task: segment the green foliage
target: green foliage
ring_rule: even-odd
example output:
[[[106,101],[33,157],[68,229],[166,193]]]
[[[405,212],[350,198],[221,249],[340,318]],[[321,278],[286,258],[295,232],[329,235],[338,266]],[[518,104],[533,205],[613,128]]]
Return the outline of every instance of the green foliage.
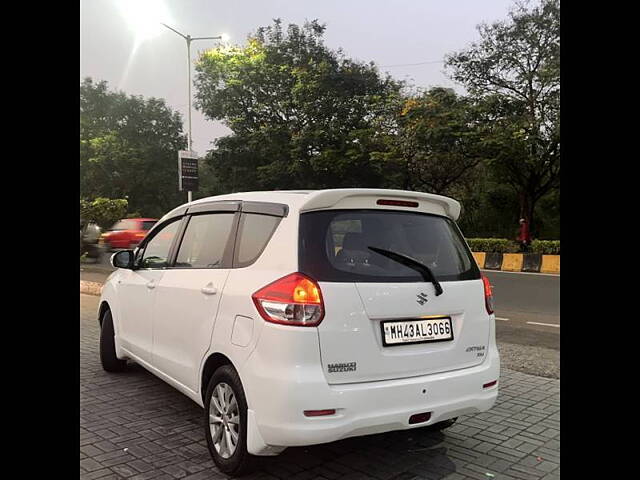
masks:
[[[381,76],[375,66],[355,61],[325,46],[322,39],[325,27],[316,21],[306,23],[302,26],[290,25],[285,29],[277,19],[271,26],[261,28],[249,38],[246,47],[219,47],[202,54],[196,66],[196,106],[210,119],[223,120],[234,134],[217,140],[207,159],[207,167],[216,180],[209,188],[223,192],[258,189],[283,189],[382,186],[386,180],[385,165],[371,154],[386,149],[380,135],[401,85],[390,78]]]
[[[520,245],[515,241],[503,238],[467,238],[466,240],[473,252],[500,253],[520,253]],[[560,240],[533,240],[530,247],[530,253],[535,253],[560,255]]]
[[[552,239],[560,237],[560,191],[557,190],[548,194],[541,199],[536,208],[536,215],[538,227],[538,239]]]
[[[120,219],[124,218],[127,211],[128,203],[127,199],[111,199],[99,197],[92,201],[80,200],[80,216],[87,221],[94,222],[98,224],[103,229],[107,229]]]
[[[396,112],[395,122],[397,127],[388,138],[387,143],[390,147],[387,157],[398,167],[395,172],[400,174],[398,180],[398,187],[410,190],[420,190],[445,195],[471,180],[475,167],[482,162],[484,154],[481,143],[481,131],[474,123],[475,107],[469,99],[458,95],[451,89],[436,87],[416,96],[410,96],[402,99],[401,111]]]
[[[465,235],[472,238],[507,238],[515,240],[519,231],[518,198],[508,186],[494,180],[490,174],[489,167],[484,163],[474,169],[474,174],[465,184],[459,184],[450,192],[452,196],[462,203],[462,211],[458,223]]]
[[[128,96],[121,92],[110,92],[106,82],[95,83],[88,77],[80,85],[80,198],[108,197],[113,198],[128,198],[130,207],[149,216],[159,216],[184,201],[184,195],[178,191],[177,164],[177,151],[186,148],[186,140],[182,132],[182,120],[180,115],[166,106],[164,100],[152,98],[147,99],[137,96]]]
[[[537,253],[555,255],[560,255],[560,240],[533,240],[531,243],[531,253]]]
[[[516,253],[520,251],[520,246],[515,241],[502,238],[466,238],[467,242],[473,252],[502,253]]]
[[[467,86],[470,96],[459,96],[449,89],[435,88],[419,94],[406,94],[402,84],[380,75],[375,66],[350,60],[340,51],[329,50],[322,41],[325,28],[316,21],[284,28],[279,20],[252,35],[245,47],[220,47],[203,53],[196,68],[196,104],[208,118],[224,121],[234,134],[217,140],[202,169],[202,186],[207,195],[246,190],[351,187],[399,188],[451,195],[460,200],[464,208],[461,223],[467,235],[517,237],[519,217],[538,218],[532,230],[535,237],[552,238],[559,234],[559,209],[554,205],[559,187],[559,103],[557,17],[556,2],[546,0],[541,7],[516,6],[509,21],[480,27],[482,41],[447,59],[454,78]],[[526,64],[529,68],[527,81],[519,69]]]
[[[518,197],[521,216],[529,220],[533,234],[537,233],[534,218],[536,204],[545,195],[559,189],[560,181],[560,13],[559,0],[543,0],[539,5],[528,9],[526,3],[518,3],[511,13],[509,21],[480,25],[479,30],[481,40],[464,50],[448,56],[446,62],[453,79],[464,85],[479,107],[479,124],[484,126],[483,142],[494,179],[509,185]]]

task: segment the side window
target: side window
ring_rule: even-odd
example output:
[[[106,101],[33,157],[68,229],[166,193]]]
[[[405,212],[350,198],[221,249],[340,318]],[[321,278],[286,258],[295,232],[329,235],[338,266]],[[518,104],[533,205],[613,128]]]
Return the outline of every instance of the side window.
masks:
[[[165,268],[167,265],[170,247],[179,228],[180,220],[171,223],[160,229],[146,245],[140,263],[140,268]]]
[[[137,229],[137,222],[134,220],[126,219],[118,222],[113,226],[112,225],[111,230],[116,231],[132,230]]]
[[[125,224],[126,226],[126,222],[123,220],[121,220],[117,222],[110,228],[110,230],[115,231],[119,231],[124,230],[126,229]]]
[[[257,214],[242,214],[240,221],[238,233],[238,239],[234,262],[234,267],[245,267],[255,262],[262,252],[273,234],[281,219],[281,217]]]
[[[175,268],[223,268],[224,253],[228,243],[234,220],[235,213],[216,213],[212,214],[195,215],[190,218],[177,255]]]

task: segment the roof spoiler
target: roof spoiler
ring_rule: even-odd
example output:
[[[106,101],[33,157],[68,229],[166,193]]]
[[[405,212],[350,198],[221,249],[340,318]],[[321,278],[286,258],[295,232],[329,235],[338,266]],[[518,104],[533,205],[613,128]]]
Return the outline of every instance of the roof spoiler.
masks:
[[[377,209],[390,207],[382,207],[376,203],[378,199],[401,200],[410,200],[418,203],[418,207],[393,206],[395,210],[418,211],[446,216],[456,221],[460,214],[461,207],[459,202],[451,198],[433,194],[400,190],[380,189],[334,189],[332,190],[323,190],[310,193],[308,199],[300,208],[300,212],[327,209],[334,209],[343,208],[347,209],[360,208],[373,208]]]

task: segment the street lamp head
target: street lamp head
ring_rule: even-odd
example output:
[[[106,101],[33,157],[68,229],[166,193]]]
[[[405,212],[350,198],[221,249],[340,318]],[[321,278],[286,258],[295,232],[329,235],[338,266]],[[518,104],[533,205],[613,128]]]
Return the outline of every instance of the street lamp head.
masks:
[[[224,33],[220,35],[220,39],[224,42],[228,42],[230,38],[228,34]]]

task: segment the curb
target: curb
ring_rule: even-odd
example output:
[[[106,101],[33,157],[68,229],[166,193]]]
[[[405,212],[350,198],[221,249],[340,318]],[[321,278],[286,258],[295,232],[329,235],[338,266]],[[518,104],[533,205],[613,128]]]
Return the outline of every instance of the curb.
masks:
[[[80,266],[81,270],[89,272],[108,273],[115,271],[114,267],[103,265],[98,265],[92,264],[80,263]]]
[[[472,253],[480,269],[495,270],[514,272],[526,272],[543,273],[560,274],[560,255],[548,255],[532,253],[506,253],[480,252],[472,252]]]
[[[86,294],[100,296],[101,294],[101,290],[103,285],[102,283],[80,280],[80,294]]]

